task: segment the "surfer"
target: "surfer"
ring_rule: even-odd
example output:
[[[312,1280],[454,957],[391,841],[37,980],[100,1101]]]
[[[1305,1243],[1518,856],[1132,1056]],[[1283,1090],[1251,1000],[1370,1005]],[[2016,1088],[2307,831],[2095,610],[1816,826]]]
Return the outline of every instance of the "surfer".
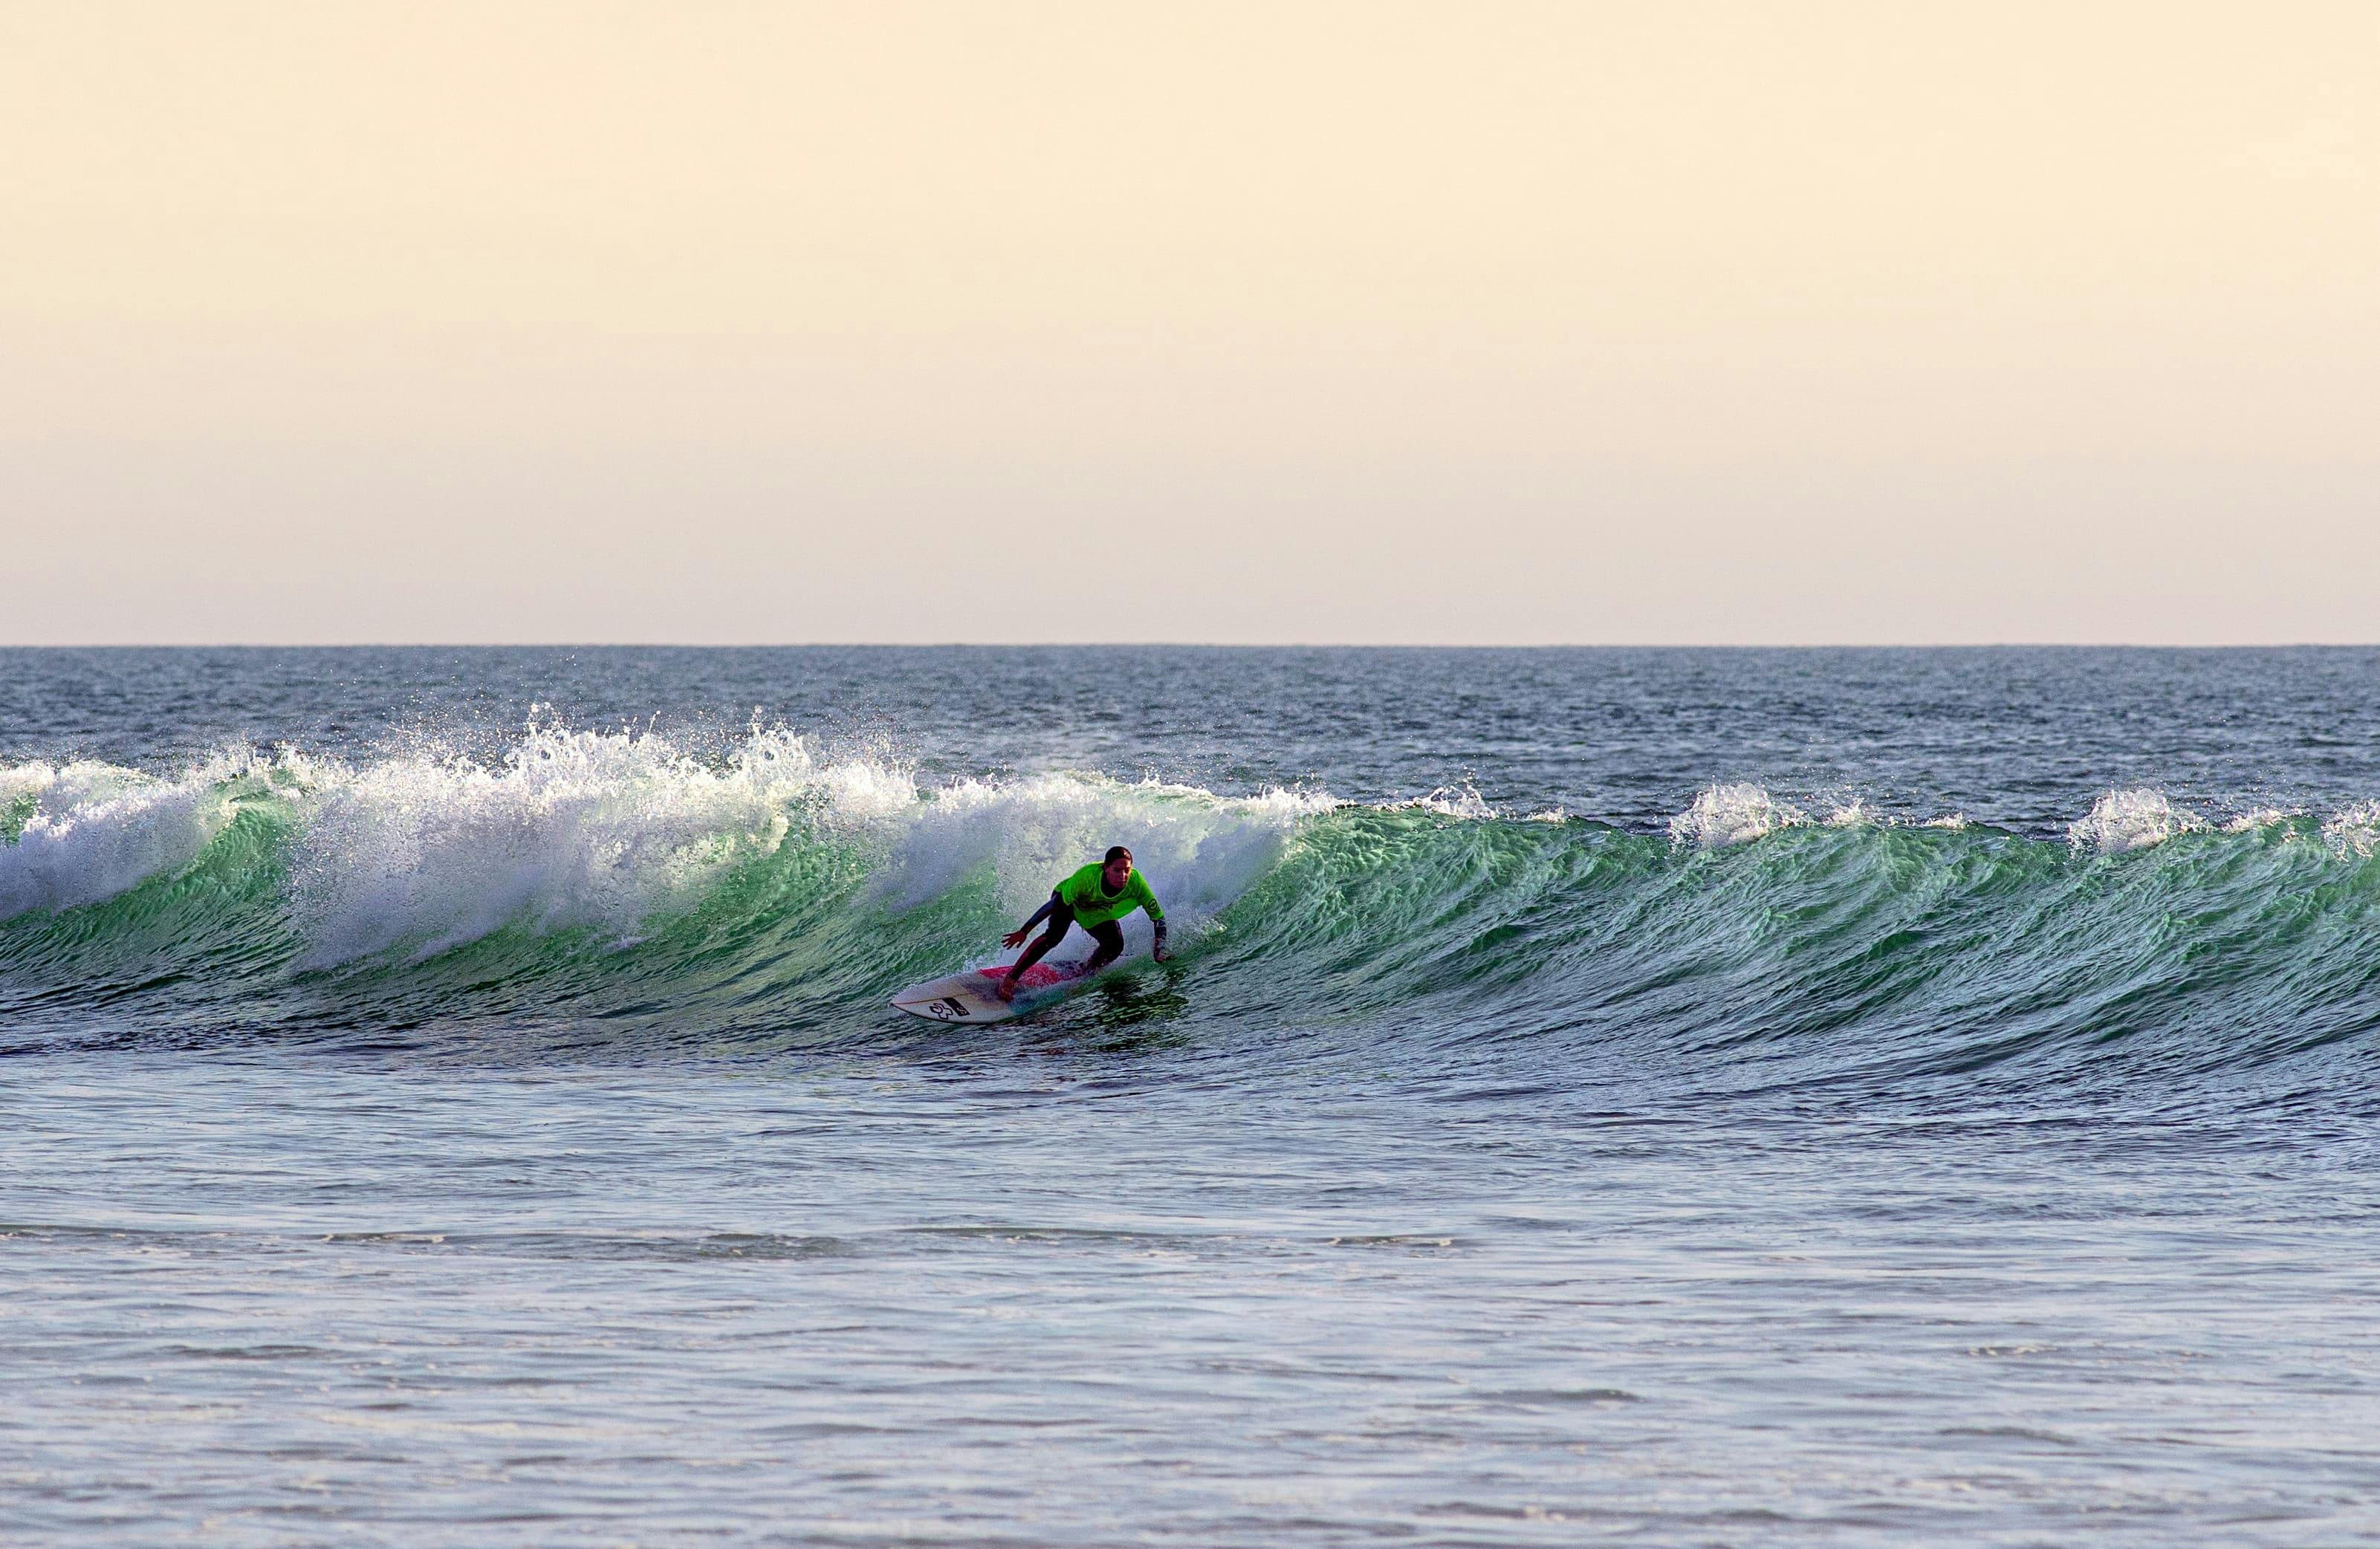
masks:
[[[1109,848],[1102,862],[1083,866],[1059,883],[1045,904],[1019,928],[1003,938],[1003,944],[1013,948],[1023,944],[1037,924],[1048,918],[1050,927],[1009,969],[996,986],[999,999],[1013,1000],[1019,976],[1059,943],[1072,926],[1080,925],[1099,944],[1083,970],[1087,974],[1118,959],[1124,948],[1119,919],[1137,909],[1147,910],[1154,926],[1153,957],[1165,962],[1167,928],[1162,911],[1145,878],[1135,872],[1130,849],[1120,845]]]

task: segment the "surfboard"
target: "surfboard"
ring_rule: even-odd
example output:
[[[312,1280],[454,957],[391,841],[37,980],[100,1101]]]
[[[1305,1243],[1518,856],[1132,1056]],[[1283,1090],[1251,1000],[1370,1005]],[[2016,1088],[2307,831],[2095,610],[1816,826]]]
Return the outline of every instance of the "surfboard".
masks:
[[[1052,991],[1085,975],[1085,962],[1036,963],[1021,975],[1014,1000],[1001,1002],[995,989],[1008,964],[997,964],[913,986],[897,992],[891,999],[892,1006],[917,1016],[952,1023],[985,1024],[1004,1021],[1036,1009],[1053,998]]]

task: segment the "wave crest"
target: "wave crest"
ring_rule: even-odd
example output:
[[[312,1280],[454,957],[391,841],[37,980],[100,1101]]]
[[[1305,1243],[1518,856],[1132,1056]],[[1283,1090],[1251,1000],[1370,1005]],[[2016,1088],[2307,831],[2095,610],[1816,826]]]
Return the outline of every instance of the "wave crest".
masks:
[[[219,754],[173,780],[161,780],[130,769],[94,761],[18,764],[0,771],[0,920],[31,911],[59,911],[103,901],[157,875],[189,865],[231,819],[235,798],[226,784],[271,767],[249,749]]]
[[[876,767],[820,771],[804,739],[779,732],[756,732],[724,770],[707,768],[658,735],[531,729],[494,769],[459,759],[398,758],[361,768],[333,766],[318,771],[307,795],[290,890],[310,947],[306,964],[317,967],[402,948],[427,957],[516,922],[540,929],[587,926],[625,938],[655,911],[690,906],[734,864],[773,852],[788,830],[788,814],[815,795],[865,806],[906,781]]]
[[[2325,821],[2321,830],[2323,838],[2343,856],[2350,854],[2359,859],[2371,859],[2380,849],[2380,802],[2366,801],[2343,810]]]
[[[1712,850],[1746,842],[1785,828],[1805,825],[1810,819],[1798,808],[1775,799],[1763,787],[1749,783],[1715,784],[1699,793],[1690,805],[1669,821],[1668,831],[1672,844]]]
[[[2145,789],[2107,792],[2099,798],[2089,814],[2069,825],[2068,842],[2077,849],[2091,849],[2106,856],[2155,847],[2182,833],[2203,830],[2207,825],[2197,817],[2174,806],[2163,793]]]

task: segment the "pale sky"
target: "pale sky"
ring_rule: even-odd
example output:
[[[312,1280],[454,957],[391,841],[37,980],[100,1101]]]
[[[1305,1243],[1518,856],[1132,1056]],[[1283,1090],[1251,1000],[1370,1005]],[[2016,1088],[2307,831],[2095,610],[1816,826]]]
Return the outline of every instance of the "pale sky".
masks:
[[[0,3],[0,642],[428,641],[2233,642],[2380,639],[2380,6],[2343,4],[1195,4]]]

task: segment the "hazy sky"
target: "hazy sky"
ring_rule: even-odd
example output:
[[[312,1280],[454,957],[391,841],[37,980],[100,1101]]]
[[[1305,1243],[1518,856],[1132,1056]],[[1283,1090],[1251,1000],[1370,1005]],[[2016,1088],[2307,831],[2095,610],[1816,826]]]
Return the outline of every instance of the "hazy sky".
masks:
[[[2241,641],[2380,639],[2380,7],[2345,4],[117,4],[0,0],[0,641]]]

